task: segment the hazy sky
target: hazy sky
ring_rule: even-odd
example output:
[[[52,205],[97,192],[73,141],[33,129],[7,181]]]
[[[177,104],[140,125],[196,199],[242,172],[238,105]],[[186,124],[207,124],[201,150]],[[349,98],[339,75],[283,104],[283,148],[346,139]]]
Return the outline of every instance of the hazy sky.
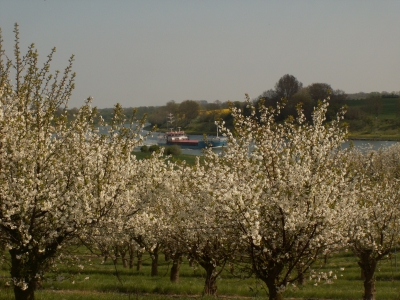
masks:
[[[285,74],[293,75],[306,86],[316,82],[328,83],[335,89],[343,89],[346,93],[380,91],[400,91],[400,0],[336,0],[294,1],[218,0],[125,0],[12,0],[0,0],[0,25],[7,54],[11,57],[14,37],[13,28],[15,21],[20,25],[21,45],[24,53],[29,44],[34,42],[43,60],[53,47],[57,47],[54,63],[55,68],[63,70],[70,55],[75,54],[74,70],[77,74],[75,90],[69,106],[80,106],[88,96],[93,96],[95,107],[112,107],[117,101],[125,107],[163,105],[170,100],[181,102],[188,99],[214,101],[243,100],[245,92],[254,97],[271,88]]]

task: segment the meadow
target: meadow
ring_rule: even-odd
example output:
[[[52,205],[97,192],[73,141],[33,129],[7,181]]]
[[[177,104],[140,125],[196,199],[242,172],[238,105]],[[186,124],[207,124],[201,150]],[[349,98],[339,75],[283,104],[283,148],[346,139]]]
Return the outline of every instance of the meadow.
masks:
[[[187,260],[182,261],[180,273],[180,279],[178,283],[171,283],[169,279],[169,272],[172,265],[172,261],[167,261],[162,257],[159,263],[159,276],[151,277],[151,261],[148,256],[144,256],[142,269],[138,272],[135,265],[132,269],[123,267],[120,260],[115,266],[111,258],[103,263],[102,258],[81,247],[75,255],[80,260],[73,265],[69,264],[57,264],[57,270],[46,274],[42,286],[35,294],[36,300],[48,300],[53,299],[68,300],[77,299],[100,300],[123,299],[144,299],[148,300],[171,299],[214,299],[210,297],[203,297],[202,292],[205,279],[205,274],[201,267],[195,265],[191,268]],[[360,270],[352,253],[343,251],[328,258],[326,264],[321,260],[314,265],[314,270],[327,272],[332,271],[338,278],[332,283],[309,281],[309,274],[306,274],[307,280],[303,286],[297,287],[290,285],[284,294],[285,299],[361,299],[363,291],[363,284],[360,278]],[[218,281],[218,298],[227,299],[264,299],[268,297],[264,284],[252,276],[245,279],[229,272],[228,268],[221,275]],[[400,255],[393,253],[390,257],[379,263],[379,267],[376,273],[377,289],[377,299],[400,299]],[[9,300],[14,299],[13,288],[8,286],[9,276],[7,263],[2,263],[0,271],[0,300]]]

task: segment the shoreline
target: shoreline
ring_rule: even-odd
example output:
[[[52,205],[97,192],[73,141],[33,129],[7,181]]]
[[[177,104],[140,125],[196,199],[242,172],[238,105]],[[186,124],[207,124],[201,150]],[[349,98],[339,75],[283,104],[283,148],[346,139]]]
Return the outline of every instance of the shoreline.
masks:
[[[350,132],[348,135],[348,140],[372,141],[400,141],[400,135],[383,136],[381,135],[377,136],[359,135],[358,134],[352,135]],[[202,136],[205,134],[208,136],[212,136],[215,134],[214,132],[204,133],[194,130],[185,130],[185,133],[189,135],[197,135]],[[147,126],[142,129],[150,132],[152,128],[153,130],[153,126]],[[157,128],[157,132],[163,133],[168,131],[164,129]]]
[[[400,137],[372,137],[354,136],[350,136],[349,135],[348,140],[352,140],[369,141],[394,141],[398,142],[400,141]]]

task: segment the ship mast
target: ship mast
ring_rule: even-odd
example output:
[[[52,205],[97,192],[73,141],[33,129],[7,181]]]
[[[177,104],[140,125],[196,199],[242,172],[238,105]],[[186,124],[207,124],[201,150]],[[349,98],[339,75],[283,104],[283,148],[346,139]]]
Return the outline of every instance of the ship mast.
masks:
[[[173,129],[173,124],[172,126],[174,119],[174,117],[172,113],[169,113],[167,117],[168,120],[167,121],[170,125],[171,127],[170,128],[171,133]]]

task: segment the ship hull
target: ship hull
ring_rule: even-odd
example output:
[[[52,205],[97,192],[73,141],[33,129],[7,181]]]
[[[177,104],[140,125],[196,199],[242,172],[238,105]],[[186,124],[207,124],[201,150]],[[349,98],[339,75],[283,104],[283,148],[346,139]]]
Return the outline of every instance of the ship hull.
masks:
[[[206,147],[205,143],[200,141],[194,140],[177,141],[179,140],[175,141],[159,141],[158,144],[160,146],[164,146],[162,147],[176,145],[182,148],[189,149],[197,149]]]
[[[227,140],[225,139],[218,138],[214,138],[210,140],[209,139],[209,143],[212,145],[210,146],[214,148],[226,146]]]
[[[208,147],[216,148],[226,146],[226,140],[220,139],[214,139],[212,140],[208,140],[207,143],[205,141],[189,140],[184,140],[178,141],[180,140],[172,141],[159,141],[158,144],[160,146],[168,146],[177,145],[181,147],[181,148],[192,149],[200,149]]]

